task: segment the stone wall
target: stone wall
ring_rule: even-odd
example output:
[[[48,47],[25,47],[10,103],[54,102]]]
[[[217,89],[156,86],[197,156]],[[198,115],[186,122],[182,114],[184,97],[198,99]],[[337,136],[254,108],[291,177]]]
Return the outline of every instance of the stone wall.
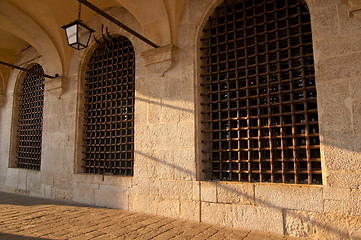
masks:
[[[361,81],[361,22],[349,16],[349,8],[340,0],[308,0],[312,23],[321,144],[323,175],[323,186],[256,183],[238,183],[203,181],[200,167],[199,115],[198,90],[199,80],[199,37],[206,20],[221,0],[187,0],[179,24],[177,46],[170,45],[153,50],[139,40],[113,26],[109,26],[110,34],[122,34],[129,38],[135,47],[136,59],[135,142],[135,156],[134,177],[99,176],[81,173],[81,132],[82,100],[85,63],[94,46],[78,52],[74,51],[69,63],[69,76],[62,80],[62,93],[52,91],[54,84],[46,83],[44,110],[42,163],[40,172],[7,167],[13,160],[10,154],[14,149],[12,132],[14,128],[13,104],[15,84],[18,79],[18,71],[12,71],[6,93],[6,101],[0,111],[0,190],[50,198],[55,198],[101,206],[117,208],[222,225],[236,228],[257,230],[318,239],[346,239],[357,236],[361,228]],[[136,19],[123,8],[108,10],[121,21],[142,33],[142,28]],[[102,24],[107,22],[96,16],[89,24],[100,38]],[[25,51],[18,63],[35,53]]]

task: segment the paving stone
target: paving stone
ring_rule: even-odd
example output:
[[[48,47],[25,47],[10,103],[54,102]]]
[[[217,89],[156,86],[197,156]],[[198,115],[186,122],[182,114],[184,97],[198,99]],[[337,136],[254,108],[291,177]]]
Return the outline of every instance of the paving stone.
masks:
[[[202,223],[182,220],[126,211],[117,209],[111,209],[95,207],[68,202],[57,201],[48,199],[43,199],[15,194],[0,192],[0,240],[12,240],[17,239],[22,240],[27,239],[32,240],[65,239],[75,240],[96,239],[157,239],[161,240],[170,239],[191,239],[195,240],[208,239],[244,239],[248,240],[277,239],[294,239],[281,235],[273,235],[269,233],[261,233],[253,231],[244,231]]]
[[[214,235],[218,232],[220,231],[220,227],[208,226],[208,228],[202,232],[198,233],[195,237],[192,238],[195,240],[209,239],[210,237]]]

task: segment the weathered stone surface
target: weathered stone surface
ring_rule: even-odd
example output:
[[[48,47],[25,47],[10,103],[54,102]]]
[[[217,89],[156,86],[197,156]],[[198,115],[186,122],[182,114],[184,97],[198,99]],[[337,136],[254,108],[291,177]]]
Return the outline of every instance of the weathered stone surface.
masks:
[[[314,233],[313,224],[310,217],[307,213],[308,212],[296,211],[286,211],[284,219],[285,223],[285,234],[292,236],[299,237],[311,237]]]
[[[257,184],[255,187],[255,201],[256,205],[258,205],[270,208],[281,209],[295,209],[311,211],[323,211],[323,196],[321,187],[301,186],[266,184]]]
[[[352,102],[353,117],[352,115],[352,118],[353,130],[357,136],[361,137],[361,117],[360,119],[361,111],[361,100],[359,99],[357,99]],[[356,93],[356,96],[361,96],[359,93]],[[361,87],[357,88],[352,88],[355,89],[359,89],[359,92]],[[358,155],[360,154],[360,151],[357,151]]]
[[[99,184],[103,181],[103,177],[102,175],[84,174],[74,174],[72,176],[74,183],[78,183],[95,184]]]
[[[164,73],[170,69],[173,63],[174,46],[170,45],[166,45],[168,46],[164,46],[154,49],[142,53],[142,57],[144,58],[144,65],[148,67],[148,70],[154,73],[159,73],[163,77]]]
[[[41,192],[41,196],[47,198],[52,198],[52,190],[51,192],[52,185],[46,184],[41,184],[40,190]]]
[[[181,34],[180,34],[178,39],[180,47],[189,46],[194,44],[194,39],[188,37],[193,35],[193,36],[197,33],[196,30],[198,30],[198,26],[193,23],[194,24],[182,24],[180,27],[179,31],[183,33]]]
[[[135,211],[139,212],[150,213],[152,210],[148,196],[148,195],[133,194],[129,194],[129,211]]]
[[[200,202],[196,201],[190,201],[184,200],[180,202],[180,212],[179,217],[183,219],[194,221],[199,221],[200,219]]]
[[[202,202],[201,205],[201,221],[203,222],[220,225],[229,227],[233,227],[234,222],[234,217],[232,205],[228,204],[222,204],[207,202]]]
[[[58,187],[52,186],[51,191],[51,197],[55,199],[70,201],[72,201],[74,197],[73,196],[74,194],[73,189]]]
[[[102,182],[99,184],[106,185],[115,186],[121,189],[127,190],[131,188],[132,184],[132,179],[131,177],[117,176],[108,175],[104,175],[103,177],[102,175]]]
[[[351,201],[347,201],[331,200],[326,200],[328,199],[324,200],[324,212],[334,213],[345,214],[350,214],[351,212]]]
[[[356,231],[351,233],[351,239],[354,240],[361,240],[361,231],[359,230]]]
[[[193,182],[191,181],[169,180],[163,180],[153,179],[151,180],[150,181],[150,195],[154,197],[159,197],[165,199],[170,199],[191,200],[193,197]]]
[[[179,180],[184,180],[191,181],[196,179],[196,168],[195,153],[194,148],[185,148],[183,149],[179,149],[174,152],[174,179]]]
[[[41,196],[41,184],[39,184],[41,181],[41,174],[37,171],[30,171],[27,173],[26,180],[26,188],[29,192],[31,196]]]
[[[201,190],[200,188],[201,196],[201,201],[210,202],[217,202],[217,187],[215,182],[201,182]]]
[[[346,99],[350,98],[350,92],[349,88],[348,81],[335,81],[323,83],[321,79],[321,83],[318,83],[317,89],[320,100],[318,101],[319,113],[319,122],[321,130],[342,130],[347,131],[352,129],[351,124],[352,108],[352,104]],[[340,71],[344,71],[346,69],[338,69],[334,74],[340,74]],[[341,63],[333,63],[332,66],[339,65]],[[332,69],[328,69],[327,72],[331,74]],[[339,116],[336,118],[332,117],[334,116]],[[352,68],[356,64],[352,63],[353,64]]]
[[[360,202],[361,196],[361,191],[357,189],[352,189],[351,194],[351,210],[353,215],[361,216],[361,200]]]
[[[327,179],[327,185],[331,187],[338,188],[347,188],[356,189],[360,188],[361,182],[361,178],[360,173],[355,172],[335,171],[329,171],[326,177]]]
[[[95,205],[95,190],[99,188],[99,185],[82,183],[81,183],[74,185],[74,196],[73,200],[76,202],[93,205]]]
[[[18,177],[18,169],[15,169],[11,168],[7,170],[7,174],[5,183],[3,184],[6,186],[7,186],[15,188],[17,187]]]
[[[136,195],[149,195],[150,193],[150,180],[148,179],[133,178],[132,181],[132,185],[130,189],[130,193]]]
[[[359,76],[360,72],[360,52],[345,55],[341,55],[330,58],[316,60],[315,69],[316,67],[316,75],[317,83],[329,82],[333,80],[347,79],[353,77]],[[338,89],[342,92],[350,89],[347,87],[343,87],[342,89]],[[343,81],[338,84],[347,84],[347,82]],[[322,87],[318,87],[318,90],[328,86],[327,85]]]
[[[51,78],[46,78],[45,83],[45,87],[46,91],[47,91],[52,94],[58,97],[60,97],[63,91],[63,78],[61,77],[55,77],[57,78],[49,79]]]
[[[136,132],[140,125],[146,125],[148,122],[148,118],[147,120],[148,114],[148,101],[137,94],[136,95],[135,100],[137,104],[136,103],[135,112],[135,130]]]
[[[318,57],[321,59],[331,58],[331,57],[349,54],[356,52],[360,49],[361,45],[361,39],[355,36],[343,35],[338,35],[331,38],[317,38],[314,43],[314,48],[317,49]]]
[[[361,164],[359,160],[361,156],[361,153],[356,152],[352,149],[346,149],[351,147],[350,146],[343,148],[342,145],[342,140],[339,142],[333,142],[338,145],[332,145],[330,144],[327,149],[328,150],[325,150],[324,154],[327,159],[326,165],[328,169],[333,170],[359,171],[361,166]]]
[[[95,40],[91,40],[91,47],[82,51],[61,50],[65,77],[54,80],[46,80],[45,88],[44,115],[41,172],[7,167],[15,167],[16,134],[17,99],[19,95],[19,71],[11,71],[3,90],[6,101],[0,109],[0,190],[15,192],[31,195],[70,200],[94,205],[118,208],[211,223],[226,226],[264,231],[318,239],[338,239],[357,238],[360,228],[361,200],[361,144],[361,52],[361,23],[354,12],[355,17],[349,18],[349,12],[355,11],[354,0],[346,1],[352,5],[346,6],[339,0],[306,0],[310,11],[314,46],[314,53],[321,146],[321,157],[323,172],[323,186],[214,182],[205,180],[202,175],[202,162],[200,136],[201,129],[200,96],[199,46],[203,27],[209,16],[222,0],[206,0],[200,1],[187,0],[174,3],[163,1],[167,8],[166,14],[157,15],[158,8],[146,12],[155,16],[143,19],[142,14],[133,17],[125,8],[110,8],[110,12],[126,24],[163,44],[160,49],[152,49],[141,41],[114,26],[109,26],[110,35],[123,35],[129,38],[135,48],[135,120],[134,143],[134,177],[82,174],[82,135],[84,108],[84,87],[86,63],[95,47]],[[55,65],[46,59],[33,48],[20,54],[19,61],[24,62],[37,58],[36,62],[44,64],[45,69],[55,70]],[[101,24],[106,23],[98,15],[88,22],[96,31],[96,39],[101,39]],[[63,90],[60,98],[48,92]],[[173,41],[166,41],[168,31],[172,33]],[[61,45],[54,37],[54,43]]]
[[[312,31],[315,36],[320,37],[320,36],[325,37],[331,37],[338,34],[338,26],[337,9],[336,5],[331,3],[319,8],[310,8],[311,14]]]
[[[254,184],[245,183],[239,184],[241,183],[232,183],[220,182],[218,183],[217,184],[217,202],[219,203],[223,203],[242,204],[247,205],[254,204]]]
[[[241,229],[247,229],[260,231],[267,232],[267,231],[280,234],[283,234],[283,215],[282,211],[276,208],[252,206],[233,205],[233,227]]]
[[[155,211],[157,215],[175,218],[179,218],[181,209],[180,206],[181,202],[178,200],[171,200],[160,198],[155,198],[153,203],[156,208],[156,211]]]
[[[309,237],[315,239],[335,239],[333,240],[349,239],[350,235],[354,232],[359,229],[360,220],[361,220],[359,216],[354,216],[338,214],[329,213],[311,212],[295,211],[287,210],[285,213],[285,234],[298,237]]]
[[[330,6],[331,5],[335,5],[339,3],[339,1],[337,0],[306,0],[306,2],[311,11],[315,8],[324,7]],[[312,12],[311,13],[312,15]]]
[[[157,179],[174,179],[175,164],[174,161],[174,151],[168,150],[154,150],[151,157],[150,158],[150,165],[156,166],[155,167],[155,173],[152,177],[156,178]]]
[[[102,206],[112,208],[117,208],[121,209],[128,210],[128,190],[113,186],[100,185],[98,189],[94,189],[95,193],[95,204],[99,206]]]
[[[201,208],[201,220],[204,222],[230,227],[233,227],[241,229],[248,229],[262,231],[270,231],[276,233],[283,233],[282,211],[276,209],[259,207],[251,206],[233,205],[229,204],[209,203],[202,203]]]
[[[325,199],[343,201],[350,201],[351,199],[351,190],[348,188],[340,188],[324,187],[323,190],[323,198]]]

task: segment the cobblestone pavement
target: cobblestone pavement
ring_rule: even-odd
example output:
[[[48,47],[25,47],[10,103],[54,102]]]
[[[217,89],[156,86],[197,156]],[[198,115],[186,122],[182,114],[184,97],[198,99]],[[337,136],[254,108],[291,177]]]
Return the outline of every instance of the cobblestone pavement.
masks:
[[[0,192],[0,239],[3,240],[17,239],[22,240],[27,239],[31,240],[62,239],[82,240],[87,239],[192,239],[243,239],[247,240],[278,239],[296,239],[280,235],[273,235],[266,233],[260,233],[252,231],[244,231],[201,223],[131,212],[122,210],[102,208],[82,205],[66,202],[31,197],[15,194]]]

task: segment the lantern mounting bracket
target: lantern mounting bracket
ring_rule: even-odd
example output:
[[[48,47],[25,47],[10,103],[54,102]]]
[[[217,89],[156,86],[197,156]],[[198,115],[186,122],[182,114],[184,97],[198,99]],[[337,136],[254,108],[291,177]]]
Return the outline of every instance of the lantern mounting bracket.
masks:
[[[113,17],[103,11],[88,1],[86,0],[78,0],[78,1],[95,12],[104,17],[115,24],[120,27],[124,30],[133,35],[144,42],[151,46],[155,48],[159,48],[159,46],[143,36],[127,26],[122,23]]]
[[[28,69],[21,67],[8,63],[1,61],[0,60],[0,64],[3,65],[13,68],[23,71],[31,73],[31,74],[39,76],[48,78],[53,79],[59,77],[59,74],[55,74],[55,76],[51,76],[40,72],[38,72],[34,70]]]

